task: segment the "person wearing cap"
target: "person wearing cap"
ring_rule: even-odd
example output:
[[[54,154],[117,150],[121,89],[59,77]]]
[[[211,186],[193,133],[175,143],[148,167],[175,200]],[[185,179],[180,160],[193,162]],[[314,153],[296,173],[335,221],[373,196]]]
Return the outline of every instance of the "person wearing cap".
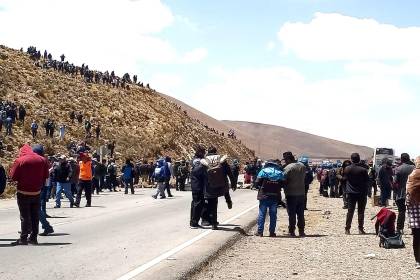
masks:
[[[93,172],[92,167],[92,161],[90,157],[87,153],[81,153],[80,156],[79,169],[80,167],[79,178],[79,182],[77,190],[76,202],[73,204],[77,207],[81,206],[80,205],[81,198],[83,190],[85,193],[86,200],[87,202],[86,207],[91,207],[92,182],[92,177]]]
[[[277,212],[278,202],[281,198],[281,190],[283,183],[284,179],[284,175],[280,166],[273,160],[271,160],[266,163],[264,167],[259,173],[255,182],[258,189],[258,193],[257,198],[259,201],[259,213],[257,221],[258,227],[257,231],[255,235],[262,237],[263,235],[264,227],[267,211],[268,208],[270,220],[269,229],[269,237],[276,237],[276,232]]]
[[[70,179],[71,181],[73,171],[64,154],[59,157],[59,163],[54,169],[54,177],[57,185],[56,190],[56,194],[55,198],[56,200],[56,204],[54,208],[61,208],[61,194],[63,191],[65,195],[69,200],[70,204],[70,208],[72,208],[74,204],[74,199],[71,192],[71,184]]]
[[[345,234],[349,235],[350,233],[351,226],[354,213],[357,203],[358,213],[358,220],[359,234],[365,234],[364,227],[364,217],[367,200],[368,191],[369,185],[369,178],[368,171],[365,167],[360,161],[360,155],[357,153],[353,153],[351,156],[351,165],[346,167],[344,170],[344,179],[346,183],[346,189],[348,206],[348,210],[346,219]]]
[[[412,173],[415,168],[415,164],[411,162],[409,154],[405,153],[401,153],[401,165],[395,169],[395,189],[394,189],[396,196],[396,204],[398,208],[397,229],[398,232],[402,232],[404,228],[405,219],[406,211],[406,187],[408,176]]]
[[[305,200],[305,185],[306,169],[304,164],[297,162],[292,152],[284,152],[283,155],[283,159],[285,162],[284,174],[285,176],[285,190],[287,208],[289,219],[289,235],[293,237],[297,235],[295,234],[296,222],[297,217],[297,224],[299,232],[299,236],[304,237],[305,235],[305,220],[304,216]]]
[[[48,164],[47,159],[39,154],[43,154],[43,147],[40,145],[36,145],[33,150],[29,145],[25,144],[21,149],[18,157],[14,162],[10,170],[10,177],[12,180],[17,182],[17,203],[19,208],[21,224],[21,229],[20,238],[11,244],[15,246],[17,245],[38,244],[37,237],[39,230],[40,198],[41,189],[45,181],[48,177]]]

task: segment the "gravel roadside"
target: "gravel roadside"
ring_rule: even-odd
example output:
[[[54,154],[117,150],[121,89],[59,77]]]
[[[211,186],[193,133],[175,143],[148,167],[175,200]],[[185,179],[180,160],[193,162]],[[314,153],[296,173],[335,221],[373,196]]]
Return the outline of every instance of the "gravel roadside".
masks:
[[[375,236],[374,221],[369,220],[380,209],[372,206],[369,199],[365,217],[365,229],[368,235],[358,235],[357,224],[357,209],[353,220],[352,235],[348,236],[344,235],[344,224],[347,211],[342,209],[342,199],[325,198],[318,196],[318,184],[312,184],[308,206],[310,210],[305,213],[307,222],[306,231],[308,238],[290,238],[286,236],[287,230],[287,214],[285,209],[280,208],[278,213],[277,238],[261,237],[254,237],[255,228],[245,237],[221,254],[217,259],[195,275],[192,279],[334,279],[420,279],[420,270],[414,270],[414,259],[412,251],[412,241],[411,232],[406,226],[406,233],[403,238],[407,248],[388,250],[378,247],[379,239]],[[266,236],[269,229],[265,229]]]

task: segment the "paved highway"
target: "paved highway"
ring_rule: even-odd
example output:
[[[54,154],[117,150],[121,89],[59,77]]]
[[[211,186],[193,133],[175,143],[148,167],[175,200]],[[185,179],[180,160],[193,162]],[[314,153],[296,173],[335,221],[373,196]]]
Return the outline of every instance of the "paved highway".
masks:
[[[9,243],[17,238],[20,225],[18,209],[15,200],[0,201],[0,279],[119,279],[141,278],[143,271],[152,264],[163,264],[158,260],[169,256],[162,255],[180,246],[188,247],[198,235],[201,243],[195,247],[194,258],[211,249],[213,243],[204,246],[207,239],[213,235],[228,236],[236,225],[226,225],[224,230],[207,234],[204,229],[194,230],[189,229],[190,192],[175,192],[175,197],[163,200],[153,200],[151,196],[153,189],[136,189],[136,195],[124,195],[120,193],[105,193],[93,197],[93,208],[69,208],[67,200],[63,200],[61,209],[53,209],[53,201],[48,202],[48,214],[54,217],[48,220],[54,225],[55,233],[51,236],[38,238],[39,246],[28,246],[10,247]],[[257,203],[255,192],[248,190],[239,190],[231,194],[234,202],[233,209],[228,210],[223,197],[219,201],[219,221],[223,222],[233,217],[248,215],[248,220],[256,218],[255,211],[247,212]],[[160,275],[152,275],[153,279],[161,279]],[[185,264],[178,269],[186,269]]]

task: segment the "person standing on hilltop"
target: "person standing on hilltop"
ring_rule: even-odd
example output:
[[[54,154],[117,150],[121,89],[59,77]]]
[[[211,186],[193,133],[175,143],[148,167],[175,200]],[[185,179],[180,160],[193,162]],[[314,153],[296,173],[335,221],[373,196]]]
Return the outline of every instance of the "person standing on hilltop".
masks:
[[[64,62],[65,58],[65,55],[63,54],[60,56],[61,62]]]
[[[77,113],[76,118],[79,124],[82,124],[83,120],[83,116],[81,112],[78,112],[78,115]]]
[[[37,120],[33,120],[32,124],[31,125],[31,131],[33,139],[35,139],[37,135],[38,125],[36,121]]]
[[[19,119],[22,123],[23,125],[24,123],[26,114],[26,110],[24,106],[22,105],[20,105],[18,111],[19,111],[18,113]]]
[[[69,116],[72,124],[73,122],[74,124],[75,117],[76,119],[76,115],[74,110],[72,110],[69,114]]]
[[[49,176],[48,171],[48,164],[47,159],[35,153],[29,145],[25,144],[21,149],[18,157],[13,164],[10,171],[10,176],[12,180],[17,182],[17,203],[20,211],[21,227],[21,231],[20,238],[11,244],[15,246],[18,245],[37,244],[37,237],[39,229],[40,199],[40,195],[41,189],[44,183]]]
[[[289,218],[289,235],[293,237],[295,236],[296,220],[297,217],[297,224],[300,238],[305,236],[305,219],[304,215],[305,201],[305,185],[306,169],[304,164],[297,162],[292,152],[286,152],[282,154],[286,165],[284,169],[285,181],[285,191],[287,207],[287,210]]]
[[[420,156],[415,159],[415,168],[408,178],[406,186],[406,190],[407,194],[406,198],[406,202],[408,213],[409,221],[409,225],[412,231],[413,239],[413,250],[416,263],[416,269],[420,269]]]
[[[60,141],[64,141],[65,132],[66,126],[63,124],[61,124],[59,128],[59,135]]]
[[[395,186],[396,200],[396,204],[398,208],[397,229],[401,234],[404,228],[406,209],[406,187],[408,176],[412,173],[416,166],[411,162],[409,154],[403,153],[401,156],[401,165],[396,168],[395,175],[395,182],[396,188]]]
[[[100,123],[99,125],[98,123],[95,129],[96,137],[97,140],[99,140],[101,131]]]
[[[365,234],[364,227],[364,217],[367,200],[368,191],[369,185],[369,178],[368,171],[360,161],[360,155],[357,153],[353,153],[351,156],[351,160],[352,164],[344,169],[344,179],[346,182],[346,189],[348,204],[348,210],[345,229],[345,234],[349,235],[353,217],[355,209],[357,203],[358,213],[358,218],[359,234]]]

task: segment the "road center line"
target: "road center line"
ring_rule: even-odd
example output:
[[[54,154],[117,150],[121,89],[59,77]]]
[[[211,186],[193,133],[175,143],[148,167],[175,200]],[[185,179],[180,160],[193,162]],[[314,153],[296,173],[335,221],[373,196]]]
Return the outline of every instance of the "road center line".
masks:
[[[142,265],[123,275],[116,280],[128,280],[142,273],[148,269],[168,258],[173,255],[190,246],[201,239],[213,232],[210,228],[197,236],[181,244],[174,248]],[[258,204],[253,206],[230,218],[221,224],[226,224],[231,222],[236,219],[252,210],[258,206]]]

